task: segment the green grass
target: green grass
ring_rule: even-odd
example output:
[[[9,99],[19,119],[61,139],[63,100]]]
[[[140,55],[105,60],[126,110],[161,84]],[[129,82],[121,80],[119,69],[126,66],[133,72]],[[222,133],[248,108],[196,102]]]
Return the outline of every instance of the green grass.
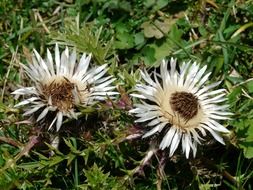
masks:
[[[253,66],[252,61],[253,43],[253,1],[224,1],[202,0],[198,1],[136,0],[129,1],[125,0],[71,0],[59,1],[55,0],[29,1],[0,0],[0,7],[0,95],[0,189],[145,189],[243,189],[248,190],[253,189],[253,167],[252,163],[253,153]],[[161,59],[172,56],[181,61],[191,59],[209,67],[208,71],[212,71],[211,80],[223,80],[221,85],[228,91],[228,101],[234,114],[233,120],[224,123],[232,133],[225,137],[227,146],[223,146],[210,139],[206,140],[198,149],[196,158],[185,159],[179,150],[171,159],[166,152],[158,151],[147,164],[143,165],[142,160],[150,149],[149,144],[151,139],[134,139],[126,142],[124,137],[139,129],[133,124],[134,118],[128,114],[127,109],[119,106],[117,101],[111,106],[100,104],[101,110],[97,113],[92,110],[81,110],[84,114],[80,122],[72,121],[65,124],[63,130],[59,134],[61,141],[58,149],[54,149],[50,144],[51,134],[45,132],[37,139],[36,126],[29,122],[28,118],[22,117],[22,111],[14,108],[16,101],[10,93],[20,85],[30,84],[19,65],[20,61],[26,64],[34,47],[40,54],[45,55],[46,48],[53,49],[55,41],[59,42],[61,49],[66,45],[76,48],[79,53],[86,51],[93,54],[94,62],[99,65],[105,63],[110,65],[109,73],[117,78],[115,85],[120,85],[121,99],[127,106],[131,106],[131,99],[128,95],[133,91],[136,81],[140,78],[138,69],[156,67]],[[89,113],[86,121],[85,113]],[[49,156],[53,150],[53,155]]]

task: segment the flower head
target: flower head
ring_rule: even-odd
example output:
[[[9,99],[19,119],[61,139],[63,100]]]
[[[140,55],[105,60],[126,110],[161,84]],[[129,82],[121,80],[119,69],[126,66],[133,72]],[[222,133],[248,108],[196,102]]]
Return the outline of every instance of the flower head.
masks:
[[[218,141],[223,144],[225,143],[219,134],[220,132],[225,133],[229,132],[227,129],[217,122],[217,120],[225,120],[229,119],[230,112],[225,110],[230,106],[226,105],[220,105],[226,100],[225,96],[224,89],[212,90],[221,83],[219,82],[208,85],[205,84],[208,78],[211,73],[205,74],[206,66],[202,68],[195,63],[188,62],[181,65],[178,72],[176,68],[176,60],[172,58],[170,62],[170,71],[167,70],[168,63],[163,60],[160,67],[160,74],[154,72],[154,79],[151,78],[147,71],[141,72],[142,77],[146,83],[137,84],[136,89],[138,93],[132,95],[141,99],[141,103],[134,105],[134,109],[130,110],[130,113],[134,113],[138,118],[135,122],[147,122],[147,126],[152,128],[148,132],[144,134],[143,138],[151,136],[158,132],[167,131],[160,144],[160,149],[170,148],[170,156],[173,155],[181,140],[182,149],[188,159],[191,148],[193,151],[193,155],[196,156],[197,144],[201,144],[202,136],[206,136],[206,130]],[[163,84],[159,84],[161,80]]]
[[[35,49],[34,54],[32,58],[32,62],[27,65],[20,64],[34,84],[32,87],[24,87],[16,90],[11,94],[20,95],[26,95],[28,98],[15,105],[15,107],[30,105],[24,115],[30,115],[38,111],[40,112],[37,121],[44,119],[49,112],[55,112],[55,116],[50,125],[49,130],[56,122],[56,129],[59,130],[62,124],[64,115],[70,118],[77,118],[78,114],[76,107],[79,106],[86,106],[91,105],[100,100],[104,100],[108,97],[112,98],[118,92],[111,91],[116,88],[110,84],[115,80],[110,76],[104,77],[108,69],[106,64],[95,68],[88,69],[91,58],[91,54],[87,55],[84,53],[78,63],[77,60],[77,56],[75,50],[70,54],[67,46],[60,56],[58,45],[56,43],[55,50],[55,56],[54,60],[49,50],[47,50],[47,57],[44,61]]]

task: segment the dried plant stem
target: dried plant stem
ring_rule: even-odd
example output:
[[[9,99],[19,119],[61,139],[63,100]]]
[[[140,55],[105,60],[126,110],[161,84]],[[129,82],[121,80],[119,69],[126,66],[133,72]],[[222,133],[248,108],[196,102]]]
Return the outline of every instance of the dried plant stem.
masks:
[[[223,170],[222,173],[223,177],[224,177],[231,182],[236,185],[238,186],[236,187],[239,187],[238,182],[230,173],[225,170]],[[241,190],[243,190],[243,188],[238,188]]]
[[[152,149],[148,150],[144,158],[141,160],[140,165],[135,168],[133,173],[137,173],[141,171],[144,166],[148,164],[148,163],[152,157],[157,151],[158,150],[154,148],[150,148]]]
[[[8,160],[3,168],[0,169],[0,173],[6,170],[7,169],[14,167],[17,161],[25,155],[28,155],[29,152],[33,146],[37,143],[38,143],[38,139],[39,137],[34,135],[30,137],[28,142],[22,149],[15,157],[16,158]]]
[[[166,180],[166,175],[164,171],[164,170],[166,163],[166,155],[164,151],[163,150],[161,159],[159,159],[157,158],[159,162],[159,164],[157,170],[157,175],[158,177],[156,186],[157,188],[157,190],[162,190],[162,183],[165,178]]]
[[[38,136],[33,135],[33,136],[30,137],[28,142],[25,146],[21,151],[15,158],[16,162],[18,160],[25,155],[28,155],[29,152],[34,145],[38,143]]]
[[[19,148],[20,146],[21,148],[22,144],[16,141],[11,138],[5,137],[0,137],[0,141],[1,141],[8,144],[12,145]]]
[[[9,65],[8,68],[4,81],[2,91],[0,102],[3,102],[4,95],[6,86],[10,72],[11,69],[14,63],[14,62],[16,59],[17,54],[18,50],[19,47],[17,46],[15,51],[12,55],[12,57]]]
[[[48,28],[43,20],[43,19],[40,14],[39,12],[40,11],[36,9],[32,10],[34,11],[35,17],[37,17],[41,23],[43,27],[47,34],[50,34],[50,32]]]

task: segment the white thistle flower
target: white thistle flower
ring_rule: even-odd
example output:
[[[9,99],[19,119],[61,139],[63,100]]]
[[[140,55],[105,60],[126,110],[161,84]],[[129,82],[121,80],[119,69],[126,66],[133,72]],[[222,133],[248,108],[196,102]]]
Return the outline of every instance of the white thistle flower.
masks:
[[[115,80],[112,76],[104,77],[108,69],[106,64],[95,68],[88,69],[91,58],[91,54],[87,55],[84,53],[78,63],[76,59],[76,52],[74,51],[70,54],[67,46],[60,56],[58,45],[56,43],[55,50],[55,56],[54,60],[49,50],[47,50],[47,57],[44,61],[35,49],[31,64],[25,65],[21,64],[26,73],[35,85],[31,87],[24,87],[16,90],[11,94],[20,95],[26,95],[28,98],[15,105],[15,107],[30,105],[24,115],[30,115],[40,110],[42,110],[36,120],[39,121],[43,119],[50,112],[55,112],[56,114],[49,127],[49,130],[56,122],[56,130],[59,130],[63,122],[63,117],[66,116],[70,118],[76,118],[80,112],[76,112],[76,106],[86,106],[94,104],[98,101],[107,99],[108,97],[113,98],[114,95],[119,93],[112,91],[116,88],[110,84]]]
[[[217,122],[217,120],[227,120],[232,113],[225,110],[230,106],[220,104],[226,100],[225,96],[224,89],[214,90],[212,89],[221,83],[219,82],[208,85],[204,85],[211,73],[204,74],[207,67],[200,68],[196,63],[184,62],[180,67],[179,73],[176,68],[176,60],[172,58],[170,62],[170,72],[167,68],[168,62],[163,60],[160,67],[160,74],[154,73],[154,81],[147,72],[148,71],[141,72],[141,77],[145,80],[146,84],[141,83],[136,85],[136,90],[139,94],[131,94],[134,96],[141,99],[141,104],[134,104],[134,109],[130,110],[130,113],[134,113],[138,118],[135,122],[148,122],[146,125],[153,128],[151,130],[144,134],[143,138],[148,137],[165,129],[167,130],[160,144],[160,150],[169,147],[171,157],[181,142],[183,152],[188,159],[190,151],[192,148],[194,158],[197,150],[197,144],[201,144],[202,137],[199,135],[206,136],[206,130],[220,143],[224,144],[223,138],[218,133],[229,133],[227,129]],[[161,80],[163,84],[159,84]]]

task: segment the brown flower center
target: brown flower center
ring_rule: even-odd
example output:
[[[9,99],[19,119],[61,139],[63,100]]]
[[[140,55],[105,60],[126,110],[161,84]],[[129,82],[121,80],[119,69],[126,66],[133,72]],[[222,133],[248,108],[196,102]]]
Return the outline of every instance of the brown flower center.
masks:
[[[47,99],[48,98],[51,97],[52,103],[52,105],[57,107],[59,110],[64,111],[71,109],[73,106],[73,95],[72,91],[74,88],[74,84],[69,81],[68,79],[64,78],[64,80],[57,81],[53,81],[48,85],[42,85],[43,93]]]
[[[177,113],[181,117],[185,120],[188,121],[198,114],[198,110],[199,105],[198,102],[198,98],[191,93],[185,92],[176,92],[172,94],[170,100],[170,104],[172,108],[173,111]]]

